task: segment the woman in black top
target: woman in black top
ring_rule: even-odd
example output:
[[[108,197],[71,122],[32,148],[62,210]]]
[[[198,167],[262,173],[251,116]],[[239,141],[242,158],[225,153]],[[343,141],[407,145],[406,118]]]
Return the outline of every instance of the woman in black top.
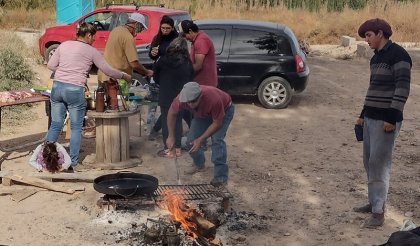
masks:
[[[164,15],[161,20],[160,25],[160,29],[156,36],[152,40],[151,44],[151,48],[149,52],[149,57],[156,62],[159,58],[164,56],[169,45],[174,39],[178,37],[178,33],[174,26],[174,21],[170,16]],[[149,140],[154,140],[158,136],[158,132],[162,129],[162,120],[160,116],[159,116],[151,131],[149,135]],[[188,111],[183,111],[183,118],[189,127],[191,123],[192,115]]]
[[[169,46],[170,42],[176,38],[179,35],[174,26],[174,21],[170,16],[164,15],[161,20],[160,24],[160,28],[157,34],[153,38],[151,43],[151,47],[149,51],[149,57],[156,62],[159,58],[165,55],[167,47]],[[162,120],[160,116],[159,116],[150,132],[149,136],[149,140],[154,140],[158,136],[158,132],[162,129]]]
[[[160,29],[156,36],[152,39],[151,46],[151,48],[149,52],[149,56],[152,60],[156,61],[159,57],[164,56],[167,48],[173,39],[174,40],[177,36],[178,38],[178,33],[174,27],[174,20],[170,17],[166,15],[164,15],[161,20],[160,25]]]
[[[177,117],[175,131],[175,153],[169,151],[166,147],[166,139],[168,138],[167,115],[171,104],[174,99],[180,92],[185,84],[193,80],[194,74],[193,66],[189,55],[187,42],[185,38],[177,38],[172,41],[167,49],[166,55],[160,58],[155,64],[153,77],[156,83],[160,85],[159,100],[159,105],[161,109],[162,128],[163,141],[165,148],[157,153],[159,156],[168,157],[174,157],[174,154],[180,157],[181,153],[182,121],[182,110]]]

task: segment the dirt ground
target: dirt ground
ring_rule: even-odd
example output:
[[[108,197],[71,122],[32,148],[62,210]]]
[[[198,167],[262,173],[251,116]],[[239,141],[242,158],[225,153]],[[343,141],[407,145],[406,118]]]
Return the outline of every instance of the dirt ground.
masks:
[[[418,166],[420,159],[419,149],[420,137],[420,111],[416,111],[420,97],[420,87],[419,52],[412,51],[413,64],[411,94],[405,109],[405,119],[396,145],[385,225],[378,229],[361,229],[360,225],[366,216],[352,212],[352,207],[366,203],[367,199],[366,178],[362,163],[362,144],[355,140],[353,128],[361,109],[369,78],[368,60],[363,58],[343,60],[317,54],[309,57],[311,75],[307,90],[294,96],[289,107],[282,110],[267,110],[258,105],[254,99],[235,98],[236,112],[227,136],[228,154],[230,173],[228,189],[233,195],[230,205],[230,211],[254,213],[265,218],[266,228],[249,227],[235,235],[224,239],[224,245],[377,245],[385,242],[391,233],[398,230],[404,219],[411,219],[420,225],[420,172]],[[125,245],[125,243],[117,243],[112,235],[128,227],[136,220],[136,216],[120,217],[119,221],[104,218],[104,212],[96,206],[96,202],[101,196],[90,183],[59,183],[68,187],[84,187],[85,191],[71,195],[49,191],[41,191],[19,202],[13,201],[11,195],[0,196],[0,245]],[[147,141],[144,130],[141,138],[138,134],[138,118],[132,117],[131,122],[131,153],[142,158],[142,165],[128,170],[157,176],[161,184],[177,184],[173,160],[157,157],[156,153],[162,146],[161,140]],[[30,113],[39,114],[38,120],[17,126],[2,126],[1,144],[15,145],[43,135],[46,131],[46,120],[42,103]],[[36,173],[28,164],[31,148],[11,153],[0,153],[1,170],[23,175],[30,175]],[[207,160],[207,171],[191,176],[180,174],[183,184],[206,183],[212,179],[213,165]],[[83,139],[81,157],[85,163],[92,161],[95,152],[93,139]],[[0,185],[0,192],[10,191],[19,194],[36,188],[18,185],[7,187]],[[44,66],[36,66],[40,81],[47,81],[49,73]],[[192,163],[187,153],[179,159],[181,170],[185,170]],[[116,172],[89,170],[80,173],[98,175]],[[7,133],[14,129],[18,132],[12,135]]]

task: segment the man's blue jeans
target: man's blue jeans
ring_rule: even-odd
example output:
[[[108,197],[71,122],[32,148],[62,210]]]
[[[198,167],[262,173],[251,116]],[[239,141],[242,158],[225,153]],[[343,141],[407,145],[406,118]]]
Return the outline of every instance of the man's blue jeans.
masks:
[[[79,160],[79,156],[81,141],[81,135],[84,118],[86,111],[85,87],[83,87],[67,83],[63,83],[58,81],[54,81],[50,99],[51,103],[51,114],[52,122],[47,134],[47,141],[55,142],[57,141],[62,130],[67,110],[69,113],[71,125],[70,154],[72,165],[77,165]]]
[[[401,122],[397,122],[395,131],[390,133],[385,132],[383,128],[384,122],[385,121],[372,119],[366,117],[364,118],[363,137],[363,160],[368,179],[368,196],[369,202],[372,206],[372,213],[383,213],[388,194],[392,158],[395,140],[399,133],[401,126]]]
[[[218,130],[211,136],[212,142],[211,148],[212,152],[211,158],[214,165],[214,179],[220,182],[224,182],[228,180],[228,174],[229,170],[227,162],[227,151],[226,144],[224,140],[231,121],[234,115],[234,108],[233,104],[226,109],[225,114],[221,128]],[[187,147],[191,149],[191,142],[203,134],[212,123],[213,121],[211,117],[205,118],[193,118],[189,132],[187,136]],[[195,165],[200,168],[203,168],[205,164],[205,157],[203,148],[201,147],[198,151],[189,154],[192,158]]]

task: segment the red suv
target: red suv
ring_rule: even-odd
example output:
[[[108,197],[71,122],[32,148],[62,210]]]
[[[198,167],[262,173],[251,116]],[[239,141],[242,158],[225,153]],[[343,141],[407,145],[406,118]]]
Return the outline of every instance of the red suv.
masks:
[[[190,14],[186,11],[166,8],[162,5],[156,6],[152,6],[148,5],[142,6],[135,4],[129,5],[111,4],[107,4],[106,7],[99,8],[87,14],[70,24],[66,25],[60,25],[47,28],[39,40],[39,51],[47,62],[58,46],[58,45],[67,40],[76,40],[76,28],[80,23],[87,22],[95,24],[97,27],[96,40],[92,45],[100,51],[103,52],[111,30],[117,26],[123,25],[127,22],[129,14],[136,12],[143,14],[146,20],[147,30],[138,34],[135,39],[137,45],[150,43],[154,35],[158,32],[162,15],[168,15],[174,19],[176,28],[179,22],[186,19],[191,19]]]

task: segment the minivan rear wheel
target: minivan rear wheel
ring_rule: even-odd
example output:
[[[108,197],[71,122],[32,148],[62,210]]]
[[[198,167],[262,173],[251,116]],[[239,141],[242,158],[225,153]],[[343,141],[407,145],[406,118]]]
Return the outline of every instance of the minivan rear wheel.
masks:
[[[59,44],[54,44],[52,45],[51,45],[47,48],[45,52],[45,56],[44,58],[47,63],[56,50],[58,48]]]
[[[293,92],[290,85],[288,81],[281,77],[277,76],[273,76],[267,78],[263,80],[258,89],[258,98],[261,104],[266,108],[275,109],[286,108],[290,102]]]

